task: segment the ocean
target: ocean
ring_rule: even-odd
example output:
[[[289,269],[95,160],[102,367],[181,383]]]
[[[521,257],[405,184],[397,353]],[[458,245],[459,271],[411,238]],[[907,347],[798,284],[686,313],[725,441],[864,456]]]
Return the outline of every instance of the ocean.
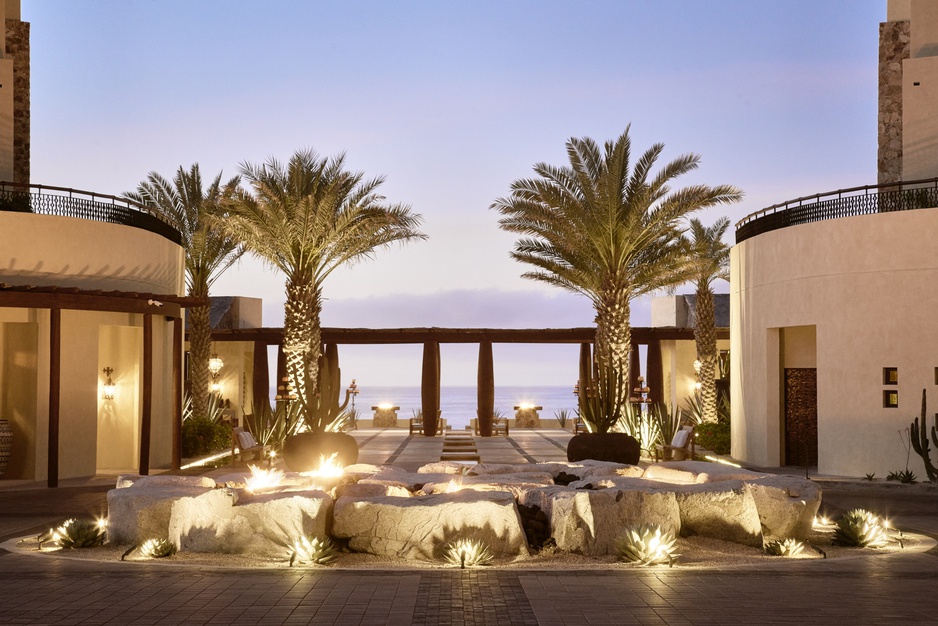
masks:
[[[531,403],[544,408],[539,412],[541,418],[553,418],[556,411],[567,409],[572,417],[577,404],[572,386],[531,386],[527,387],[497,386],[495,390],[495,408],[505,417],[514,418],[514,406],[524,403]],[[355,408],[359,411],[361,419],[370,419],[373,414],[371,407],[387,402],[400,407],[398,419],[409,419],[421,406],[420,386],[407,387],[363,387],[355,400]],[[441,415],[453,429],[464,429],[476,416],[477,404],[477,387],[443,386],[440,392]]]

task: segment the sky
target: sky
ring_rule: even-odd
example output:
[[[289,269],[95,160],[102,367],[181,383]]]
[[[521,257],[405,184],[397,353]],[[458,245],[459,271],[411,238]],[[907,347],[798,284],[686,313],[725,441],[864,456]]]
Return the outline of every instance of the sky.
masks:
[[[406,204],[423,217],[427,241],[379,250],[373,259],[340,270],[325,281],[323,325],[341,327],[572,327],[593,325],[593,310],[586,298],[520,278],[526,268],[509,257],[516,236],[500,231],[492,201],[508,195],[512,181],[532,176],[534,163],[566,164],[565,141],[572,137],[614,140],[629,126],[635,154],[658,142],[666,144],[661,164],[689,151],[701,155],[700,168],[676,184],[733,184],[745,192],[744,202],[697,214],[707,225],[725,214],[733,222],[768,205],[808,194],[876,183],[878,24],[886,18],[886,0],[716,0],[456,1],[22,0],[22,20],[31,22],[31,182],[117,195],[134,189],[152,170],[170,179],[178,167],[198,163],[205,177],[237,175],[242,164],[287,159],[297,150],[312,149],[327,157],[346,152],[348,168],[387,179],[380,189],[390,202]],[[577,376],[577,347],[495,346],[497,385],[572,385]],[[372,386],[420,384],[420,348],[341,347],[342,375]],[[215,282],[213,294],[263,298],[265,326],[282,326],[284,276],[247,257]],[[475,385],[476,346],[443,346],[442,384]],[[632,325],[650,325],[650,299],[633,303]]]

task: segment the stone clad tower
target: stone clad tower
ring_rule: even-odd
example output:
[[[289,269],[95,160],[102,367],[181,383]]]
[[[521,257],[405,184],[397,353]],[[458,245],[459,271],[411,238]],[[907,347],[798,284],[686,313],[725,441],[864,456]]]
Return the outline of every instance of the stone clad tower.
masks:
[[[29,46],[29,24],[20,20],[20,0],[0,0],[0,15],[5,26],[0,31],[0,181],[10,181],[29,184],[30,174],[30,69]]]
[[[887,22],[880,24],[879,59],[879,90],[878,177],[880,183],[938,177],[938,3],[933,0],[888,0]]]

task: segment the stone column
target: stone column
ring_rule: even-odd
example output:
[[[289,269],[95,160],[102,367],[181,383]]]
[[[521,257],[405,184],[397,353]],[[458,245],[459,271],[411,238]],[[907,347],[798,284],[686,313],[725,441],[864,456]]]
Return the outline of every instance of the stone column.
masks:
[[[903,60],[910,58],[910,21],[903,20],[881,23],[879,33],[879,69],[878,134],[878,182],[882,184],[902,181],[903,159],[903,80]]]

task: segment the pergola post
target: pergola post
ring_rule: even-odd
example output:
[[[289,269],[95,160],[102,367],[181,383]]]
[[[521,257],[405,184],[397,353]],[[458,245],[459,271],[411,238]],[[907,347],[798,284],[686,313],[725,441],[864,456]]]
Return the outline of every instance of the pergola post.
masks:
[[[142,405],[139,462],[139,475],[149,475],[152,413],[153,339],[152,314],[145,314],[143,318],[143,332]]]
[[[438,341],[428,341],[424,343],[422,370],[421,401],[424,430],[424,436],[436,436],[438,427],[438,420],[440,413],[440,346]]]
[[[253,366],[252,389],[253,401],[252,412],[256,417],[259,413],[263,406],[262,402],[267,404],[269,409],[269,370],[267,350],[267,344],[255,340],[253,350]]]
[[[582,413],[584,404],[588,396],[589,390],[592,385],[592,372],[593,368],[592,345],[588,342],[584,342],[580,344],[579,360],[579,372],[578,387],[579,391],[578,400],[578,407]]]
[[[653,405],[658,404],[663,402],[664,394],[664,386],[662,362],[661,345],[660,340],[656,339],[651,339],[648,344],[646,359],[646,366],[647,372],[646,381],[646,385],[650,390],[649,397]]]
[[[182,317],[177,317],[172,320],[173,325],[172,372],[173,379],[172,386],[173,403],[172,416],[172,469],[177,470],[181,468],[181,446],[183,389],[182,391],[183,330]]]
[[[61,308],[50,308],[50,362],[49,385],[49,415],[48,436],[47,487],[54,488],[58,486],[59,460],[60,393],[61,377]]]
[[[631,344],[628,390],[630,397],[633,393],[635,388],[639,387],[638,383],[638,379],[641,375],[641,369],[639,347],[638,342],[633,340]]]
[[[484,437],[491,437],[494,415],[495,389],[492,341],[484,341],[479,343],[479,352],[477,382],[477,396],[478,404],[477,413],[479,433]]]

